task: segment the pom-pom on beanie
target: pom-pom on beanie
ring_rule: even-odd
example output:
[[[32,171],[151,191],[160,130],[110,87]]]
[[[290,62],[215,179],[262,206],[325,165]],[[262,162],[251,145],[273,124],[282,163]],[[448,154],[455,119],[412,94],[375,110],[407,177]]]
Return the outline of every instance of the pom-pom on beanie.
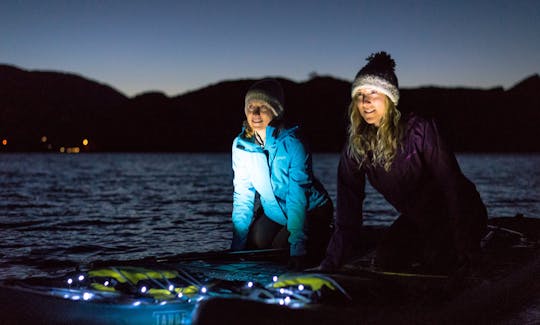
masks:
[[[281,117],[284,111],[284,93],[283,89],[281,85],[277,80],[268,78],[259,81],[253,84],[248,90],[245,96],[245,110],[249,105],[249,103],[254,100],[259,100],[263,101],[268,104],[276,118]]]
[[[356,75],[352,85],[351,94],[352,99],[356,95],[359,90],[366,88],[374,89],[388,96],[393,103],[397,106],[400,95],[398,87],[398,81],[394,71],[395,66],[395,62],[388,53],[384,51],[372,54],[366,59],[368,62]]]

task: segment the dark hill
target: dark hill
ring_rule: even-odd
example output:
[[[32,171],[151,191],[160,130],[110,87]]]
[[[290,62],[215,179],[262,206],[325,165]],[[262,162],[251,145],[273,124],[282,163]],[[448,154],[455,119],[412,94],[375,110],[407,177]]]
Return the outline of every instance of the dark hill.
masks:
[[[229,151],[234,136],[240,132],[243,119],[244,94],[254,80],[223,81],[173,98],[159,92],[150,92],[129,98],[109,87],[73,74],[25,71],[11,66],[0,65],[0,136],[8,139],[8,145],[2,147],[3,151],[34,151],[48,149],[40,140],[43,135],[48,136],[47,144],[53,151],[62,146],[78,146],[82,138],[89,138],[92,145],[86,149],[100,151]],[[406,112],[413,111],[436,118],[449,141],[457,151],[540,152],[539,131],[536,125],[540,119],[540,77],[534,74],[507,91],[500,88],[489,89],[445,88],[428,87],[402,90],[400,109]],[[308,81],[299,83],[279,78],[285,90],[285,113],[290,120],[300,124],[314,151],[339,151],[345,139],[350,82],[328,77],[315,77]]]
[[[517,92],[527,94],[531,94],[537,91],[537,95],[540,88],[540,77],[537,73],[523,80],[510,89],[511,92]]]
[[[534,82],[536,78],[532,77],[505,92],[501,87],[487,90],[460,88],[451,89],[445,88],[423,88],[402,90],[401,109],[405,111],[415,111],[425,115],[435,117],[449,140],[457,151],[517,152],[540,151],[540,145],[536,139],[540,138],[540,132],[535,125],[540,121],[540,100],[536,94],[540,94],[540,83]]]
[[[9,139],[9,146],[11,150],[35,150],[42,147],[41,136],[46,135],[48,140],[66,145],[75,145],[84,137],[97,137],[104,122],[113,110],[128,101],[127,97],[110,87],[72,74],[49,72],[32,72],[23,70],[10,66],[0,65],[0,135]]]
[[[176,110],[176,120],[181,128],[182,136],[188,139],[199,139],[187,144],[188,149],[193,151],[208,150],[229,151],[233,139],[241,130],[241,126],[244,119],[244,96],[247,90],[254,80],[240,80],[223,82],[174,98],[174,106],[182,109]],[[285,114],[291,122],[301,124],[313,147],[319,151],[336,151],[339,147],[344,134],[343,129],[347,100],[347,93],[350,87],[350,83],[330,78],[316,78],[304,83],[296,83],[286,79],[278,79],[284,88],[285,96]]]

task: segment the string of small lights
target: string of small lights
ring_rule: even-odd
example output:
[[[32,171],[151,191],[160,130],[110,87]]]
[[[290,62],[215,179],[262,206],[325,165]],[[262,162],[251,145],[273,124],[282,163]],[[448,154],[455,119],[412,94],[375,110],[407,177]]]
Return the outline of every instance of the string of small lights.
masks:
[[[205,283],[182,268],[172,270],[158,270],[135,267],[109,267],[70,274],[66,279],[67,288],[60,290],[63,298],[74,300],[110,302],[120,301],[125,302],[132,301],[132,305],[178,303],[195,304],[201,300],[213,297],[243,298],[292,307],[299,307],[319,302],[323,296],[325,290],[338,292],[345,297],[350,298],[342,287],[332,279],[320,274],[289,274],[278,276],[274,276],[265,283],[253,281],[234,281],[215,279],[206,279]]]

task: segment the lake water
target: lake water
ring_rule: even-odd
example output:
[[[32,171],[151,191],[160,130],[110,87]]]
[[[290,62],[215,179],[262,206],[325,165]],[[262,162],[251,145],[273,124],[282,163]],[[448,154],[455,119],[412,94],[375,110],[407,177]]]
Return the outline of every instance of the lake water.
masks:
[[[56,268],[69,267],[94,260],[109,259],[131,259],[149,256],[160,256],[192,251],[220,250],[228,248],[231,235],[230,217],[232,206],[232,175],[230,154],[88,154],[72,155],[50,154],[0,154],[0,230],[2,238],[0,256],[0,278],[40,275]],[[468,154],[457,156],[463,171],[476,185],[487,207],[490,216],[510,216],[521,213],[527,216],[540,217],[540,155],[514,155]],[[389,224],[398,215],[382,198],[369,187],[365,207],[366,224]],[[314,173],[323,182],[335,203],[336,193],[336,174],[338,154],[314,154]]]
[[[231,237],[232,175],[230,154],[88,154],[72,155],[50,154],[0,154],[0,246],[0,278],[51,275],[94,260],[121,259],[133,259],[151,256],[162,256],[188,252],[228,249]],[[540,155],[461,154],[457,156],[465,175],[475,183],[487,207],[490,216],[512,216],[518,213],[533,217],[540,217]],[[381,197],[368,187],[365,209],[365,223],[370,224],[390,224],[398,214]],[[314,171],[336,202],[336,171],[339,158],[337,154],[314,154]],[[518,319],[539,318],[538,298]]]

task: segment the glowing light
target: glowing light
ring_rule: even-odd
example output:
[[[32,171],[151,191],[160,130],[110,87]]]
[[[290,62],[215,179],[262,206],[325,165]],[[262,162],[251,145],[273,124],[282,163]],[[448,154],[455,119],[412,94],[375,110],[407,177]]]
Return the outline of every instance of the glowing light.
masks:
[[[69,153],[67,154],[79,153],[81,149],[78,147],[60,147],[59,150],[60,153]]]
[[[201,290],[202,293],[206,293],[207,292],[207,288],[206,287],[202,287]]]
[[[5,145],[3,146],[7,145],[8,142],[7,139],[3,139],[2,141],[2,145]]]
[[[85,275],[79,275],[78,279],[79,281],[83,281],[85,277],[83,276]]]
[[[142,303],[139,301],[135,301],[133,304],[133,306],[138,306]]]
[[[85,301],[91,299],[93,295],[94,294],[88,293],[90,292],[86,292],[83,294],[83,298]]]
[[[140,293],[145,293],[147,291],[147,287],[146,286],[142,286],[140,290],[142,292]]]
[[[47,136],[42,136],[41,138],[41,142],[43,142],[43,143],[47,142],[48,139]]]
[[[304,285],[300,284],[298,287],[298,290],[302,291],[302,289],[303,291],[305,287],[304,286]]]
[[[80,296],[76,295],[74,296],[72,296],[72,300],[80,300]]]
[[[67,281],[67,282],[70,286],[73,282],[73,279],[69,278]]]
[[[284,301],[286,303],[284,304],[289,304],[291,302],[291,298],[288,296],[287,296]]]
[[[174,291],[174,286],[172,285],[170,285],[168,289],[170,290],[168,291]]]
[[[279,302],[280,305],[284,305],[285,302],[284,299],[280,299]]]
[[[177,297],[178,295],[178,298],[182,298],[183,297],[183,293],[179,292],[181,293],[178,293]]]
[[[104,286],[107,286],[111,283],[109,281],[105,281],[104,284]]]
[[[247,286],[251,288],[252,286],[253,288],[253,282],[249,281],[247,285]]]
[[[88,139],[83,139],[82,142],[83,145],[86,146],[87,146],[89,142]]]
[[[273,276],[272,280],[273,278],[273,282],[277,282],[278,281],[278,277],[277,276]]]
[[[286,291],[282,288],[278,291],[282,294],[286,293],[284,292]]]
[[[165,301],[163,301],[158,304],[160,305],[164,305],[168,303]]]

